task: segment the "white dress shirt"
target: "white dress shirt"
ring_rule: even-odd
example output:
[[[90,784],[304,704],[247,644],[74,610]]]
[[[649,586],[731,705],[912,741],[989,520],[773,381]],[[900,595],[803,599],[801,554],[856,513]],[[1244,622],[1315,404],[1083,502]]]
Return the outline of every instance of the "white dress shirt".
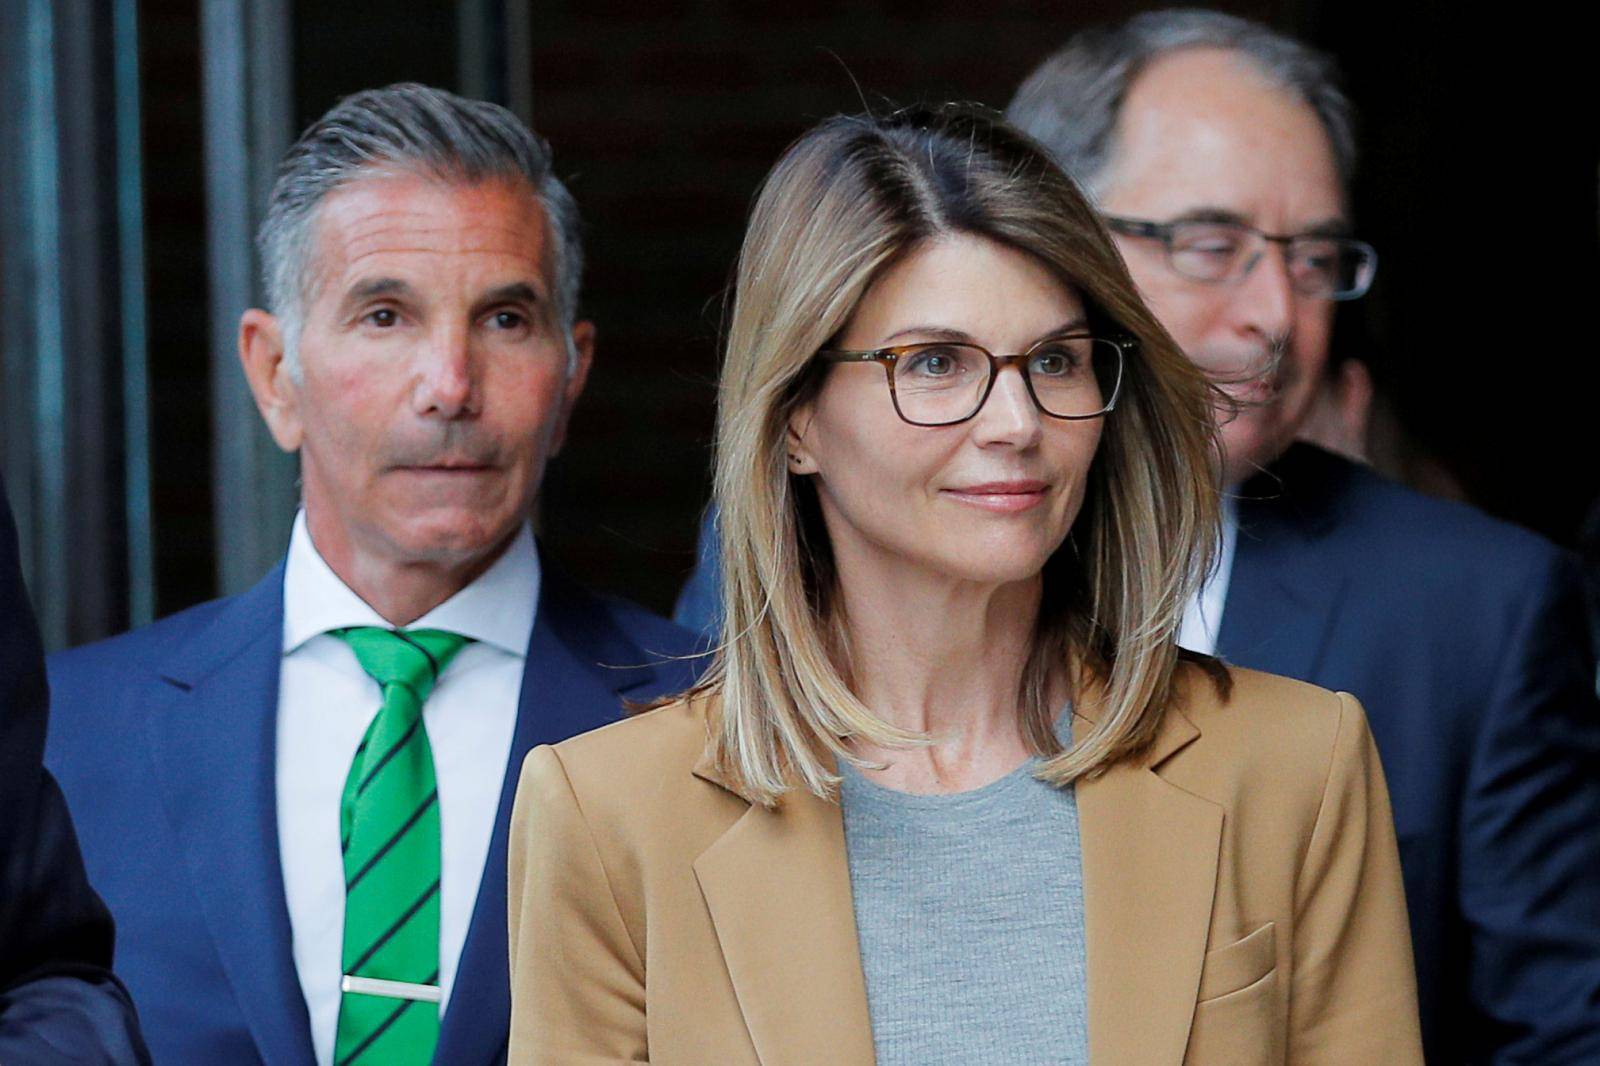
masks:
[[[1224,492],[1221,509],[1221,534],[1216,567],[1196,596],[1186,608],[1178,640],[1179,646],[1208,655],[1214,655],[1229,585],[1238,532],[1237,504],[1231,493]]]
[[[280,854],[293,939],[293,957],[308,1008],[315,1056],[321,1066],[332,1062],[341,993],[345,880],[340,844],[340,805],[344,785],[359,742],[381,706],[381,689],[362,668],[350,647],[327,631],[352,625],[392,628],[330,569],[313,544],[302,511],[295,521],[285,568],[283,654],[277,719],[276,792]],[[422,711],[438,786],[441,836],[440,983],[446,1009],[478,892],[507,767],[540,583],[540,566],[531,533],[525,526],[502,556],[479,578],[406,628],[442,629],[473,638],[447,665]]]

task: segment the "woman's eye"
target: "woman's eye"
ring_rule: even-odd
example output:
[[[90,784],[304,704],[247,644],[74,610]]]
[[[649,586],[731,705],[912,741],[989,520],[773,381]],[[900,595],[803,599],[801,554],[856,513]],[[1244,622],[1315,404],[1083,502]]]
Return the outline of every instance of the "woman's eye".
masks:
[[[1058,377],[1070,374],[1078,363],[1078,356],[1069,349],[1059,348],[1049,348],[1034,354],[1029,365],[1030,373],[1048,377]]]
[[[957,372],[960,367],[960,361],[952,351],[938,349],[919,352],[911,361],[910,369],[915,373],[927,377],[947,377]]]

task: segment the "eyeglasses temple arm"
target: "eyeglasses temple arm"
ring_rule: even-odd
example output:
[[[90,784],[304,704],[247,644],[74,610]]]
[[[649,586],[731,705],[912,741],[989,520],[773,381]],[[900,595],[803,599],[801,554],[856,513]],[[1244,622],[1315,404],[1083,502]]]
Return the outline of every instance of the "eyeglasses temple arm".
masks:
[[[1112,215],[1101,215],[1108,228],[1126,235],[1166,240],[1170,227],[1166,224],[1146,220],[1134,219]]]
[[[817,355],[825,361],[833,363],[848,362],[868,362],[881,361],[884,356],[888,354],[886,349],[866,351],[857,351],[825,349],[818,351]]]

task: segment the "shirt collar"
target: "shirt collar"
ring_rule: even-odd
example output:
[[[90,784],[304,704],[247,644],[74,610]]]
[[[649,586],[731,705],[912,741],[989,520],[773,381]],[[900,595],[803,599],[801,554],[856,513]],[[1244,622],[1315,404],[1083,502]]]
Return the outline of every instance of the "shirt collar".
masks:
[[[456,633],[524,658],[533,629],[541,583],[541,568],[531,529],[525,524],[500,556],[481,576],[405,628],[438,629]],[[286,560],[284,584],[284,655],[291,654],[307,641],[332,629],[359,626],[392,627],[335,574],[314,546],[302,509],[296,516]]]

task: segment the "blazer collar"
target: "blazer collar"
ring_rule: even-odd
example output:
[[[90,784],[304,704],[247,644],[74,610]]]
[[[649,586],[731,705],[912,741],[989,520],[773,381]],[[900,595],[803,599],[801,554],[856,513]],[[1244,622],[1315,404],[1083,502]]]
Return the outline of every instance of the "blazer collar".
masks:
[[[601,725],[621,714],[621,700],[652,683],[658,674],[649,654],[620,630],[603,604],[551,567],[544,568],[538,610],[528,648],[513,739],[485,869],[434,1058],[435,1063],[472,1066],[504,1061],[510,1022],[506,871],[510,814],[523,760],[533,747],[557,742]]]
[[[1096,1062],[1180,1062],[1186,1046],[1208,937],[1222,830],[1222,809],[1162,779],[1160,766],[1201,735],[1191,719],[1172,709],[1147,756],[1076,785],[1083,856],[1091,1055]],[[763,1066],[809,1063],[871,1064],[874,1055],[839,806],[797,789],[771,810],[754,804],[693,863],[746,1023]],[[725,774],[702,756],[695,775],[738,794]],[[1079,715],[1073,724],[1079,736],[1093,721]]]
[[[1307,442],[1295,442],[1276,460],[1240,486],[1237,495],[1241,518],[1261,522],[1268,516],[1292,525],[1305,537],[1314,539],[1324,534],[1340,519],[1337,504],[1341,484],[1350,477],[1351,462]]]
[[[263,1060],[278,1066],[315,1066],[308,1017],[292,956],[290,923],[283,885],[276,817],[276,716],[282,636],[282,564],[250,590],[224,603],[208,627],[169,651],[156,668],[161,681],[148,727],[157,767],[157,786],[176,835],[199,903],[199,917],[211,936],[234,996]]]

